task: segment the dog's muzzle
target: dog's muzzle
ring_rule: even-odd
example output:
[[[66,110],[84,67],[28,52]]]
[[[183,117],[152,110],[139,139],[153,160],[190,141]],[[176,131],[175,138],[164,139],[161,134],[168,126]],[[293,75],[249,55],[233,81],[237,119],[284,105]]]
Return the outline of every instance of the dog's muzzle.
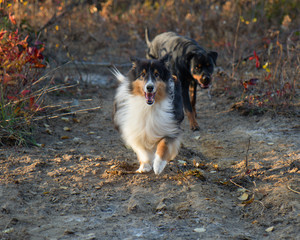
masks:
[[[211,77],[206,75],[204,75],[200,81],[200,84],[201,88],[205,88],[204,89],[208,88],[211,82]]]
[[[145,94],[146,102],[148,105],[152,105],[153,104],[155,100],[155,96],[156,92],[154,90],[154,85],[152,84],[147,84],[145,87],[145,91],[146,89]]]
[[[193,77],[198,83],[202,89],[206,89],[209,88],[211,81],[211,77],[208,75],[200,74],[202,75],[195,75],[197,74],[193,75]]]

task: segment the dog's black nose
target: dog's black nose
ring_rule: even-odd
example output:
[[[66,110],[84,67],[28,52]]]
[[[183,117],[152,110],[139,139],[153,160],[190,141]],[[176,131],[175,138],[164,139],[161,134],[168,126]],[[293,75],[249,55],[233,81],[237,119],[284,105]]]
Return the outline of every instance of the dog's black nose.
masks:
[[[204,75],[202,79],[202,83],[206,85],[210,83],[210,76]]]
[[[153,91],[154,87],[153,85],[147,85],[147,87],[146,88],[149,93],[151,93]]]

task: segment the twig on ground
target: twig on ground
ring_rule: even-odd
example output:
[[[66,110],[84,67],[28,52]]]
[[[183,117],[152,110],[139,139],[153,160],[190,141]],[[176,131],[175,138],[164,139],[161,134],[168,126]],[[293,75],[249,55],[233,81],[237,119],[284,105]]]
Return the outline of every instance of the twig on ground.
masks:
[[[300,194],[300,192],[297,191],[292,189],[288,184],[287,187],[287,188],[291,191],[295,193]]]
[[[65,101],[61,103],[56,105],[51,105],[43,106],[43,109],[52,109],[56,108],[57,109],[52,111],[54,112],[61,111],[67,109],[67,108],[78,107],[75,105],[70,105],[74,102],[72,101]],[[93,99],[81,99],[77,101],[84,102],[93,101],[91,100]],[[63,105],[66,105],[69,104],[67,107],[63,107]]]
[[[112,66],[121,67],[129,67],[133,65],[130,63],[113,64],[108,62],[100,62],[84,61],[78,61],[76,60],[71,62],[74,64],[91,66],[102,67],[114,67]]]
[[[240,188],[244,189],[244,190],[252,193],[253,192],[244,187],[236,183],[231,179],[229,181],[236,186]]]
[[[34,119],[32,120],[34,121],[38,121],[46,118],[48,119],[52,119],[64,116],[69,115],[75,114],[88,111],[96,110],[101,108],[101,106],[97,106],[97,107],[82,109],[75,111],[72,112],[59,114],[51,116],[45,116],[37,117]]]
[[[248,140],[248,144],[246,154],[245,165],[246,173],[248,170],[248,154],[250,146],[251,135]]]
[[[60,66],[57,67],[49,71],[43,76],[38,79],[38,80],[33,83],[33,85],[35,85],[45,79],[51,74],[49,73],[52,73],[61,68],[65,65],[69,64],[71,61],[69,61],[65,63]]]

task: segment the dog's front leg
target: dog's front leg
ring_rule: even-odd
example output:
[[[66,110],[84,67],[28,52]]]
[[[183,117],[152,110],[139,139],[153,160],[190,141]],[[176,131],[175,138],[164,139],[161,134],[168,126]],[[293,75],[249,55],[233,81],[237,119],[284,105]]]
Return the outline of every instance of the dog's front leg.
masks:
[[[196,119],[197,116],[196,111],[196,106],[195,108],[196,102],[197,87],[197,83],[195,81],[191,81],[189,88],[190,100],[192,108],[193,113]]]
[[[183,101],[184,107],[186,114],[188,117],[190,123],[190,127],[192,131],[196,131],[200,129],[196,120],[195,115],[193,112],[192,106],[190,101],[189,92],[189,86],[185,84],[185,85],[182,86],[182,91]]]
[[[140,166],[138,170],[135,172],[142,173],[148,172],[152,170],[152,166],[151,159],[153,159],[153,153],[151,153],[143,149],[139,148],[133,147],[133,149],[136,153],[140,164]]]
[[[175,158],[178,153],[180,145],[180,140],[179,138],[175,139],[168,138],[164,138],[158,143],[153,164],[153,169],[156,175],[160,174],[162,172],[169,161]]]

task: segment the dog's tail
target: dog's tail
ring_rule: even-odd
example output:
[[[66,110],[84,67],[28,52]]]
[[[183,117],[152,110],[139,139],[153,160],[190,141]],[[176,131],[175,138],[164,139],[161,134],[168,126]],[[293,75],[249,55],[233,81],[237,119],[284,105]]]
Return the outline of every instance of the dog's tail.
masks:
[[[108,69],[111,71],[111,72],[116,78],[119,82],[125,82],[127,80],[126,76],[124,76],[114,65]]]
[[[145,40],[148,47],[149,49],[151,47],[151,43],[149,39],[149,30],[147,26],[145,29]]]

